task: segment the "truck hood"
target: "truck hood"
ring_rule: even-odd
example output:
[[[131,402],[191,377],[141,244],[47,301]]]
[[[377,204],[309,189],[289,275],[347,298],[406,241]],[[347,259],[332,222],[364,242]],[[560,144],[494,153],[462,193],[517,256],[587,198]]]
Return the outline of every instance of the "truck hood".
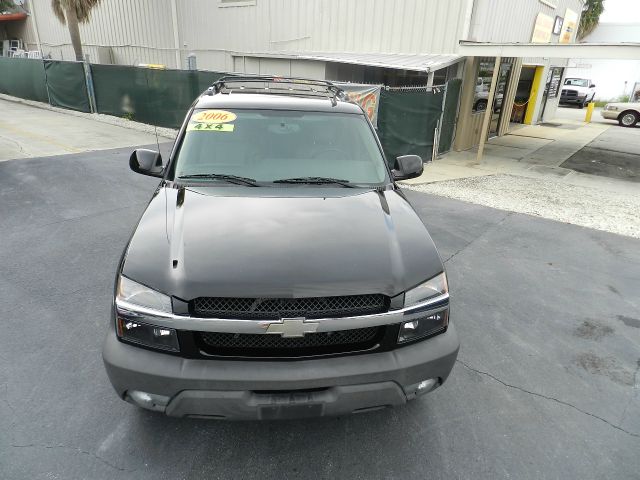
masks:
[[[164,293],[187,301],[200,296],[262,297],[281,297],[286,298],[380,293],[394,296],[440,273],[444,269],[441,260],[425,227],[401,192],[325,187],[258,188],[240,187],[173,188],[161,186],[155,193],[132,236],[123,261],[122,272],[125,276]]]

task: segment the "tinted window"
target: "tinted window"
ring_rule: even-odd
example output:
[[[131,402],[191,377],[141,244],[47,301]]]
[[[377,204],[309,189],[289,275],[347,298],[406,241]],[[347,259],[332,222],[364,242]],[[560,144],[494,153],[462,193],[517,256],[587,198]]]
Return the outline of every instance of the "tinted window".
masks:
[[[370,128],[363,115],[265,110],[197,110],[191,117],[175,166],[175,177],[205,173],[228,174],[248,177],[264,182],[295,177],[330,177],[347,180],[353,183],[383,183],[387,177],[383,158]]]

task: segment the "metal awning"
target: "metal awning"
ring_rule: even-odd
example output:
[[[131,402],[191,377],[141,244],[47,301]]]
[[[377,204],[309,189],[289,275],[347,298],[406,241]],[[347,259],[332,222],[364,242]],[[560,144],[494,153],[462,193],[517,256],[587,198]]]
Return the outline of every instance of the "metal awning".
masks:
[[[588,59],[613,59],[640,60],[640,43],[572,43],[568,44],[550,43],[502,43],[459,41],[459,54],[463,56],[484,57],[530,57]]]
[[[233,56],[248,57],[305,60],[332,62],[376,67],[424,72],[432,72],[449,66],[461,60],[463,56],[456,54],[389,54],[367,53],[345,53],[307,52],[303,53],[287,52],[253,53],[243,53],[237,52]]]
[[[8,14],[0,14],[0,22],[9,21],[24,20],[28,17],[26,13],[10,13]]]

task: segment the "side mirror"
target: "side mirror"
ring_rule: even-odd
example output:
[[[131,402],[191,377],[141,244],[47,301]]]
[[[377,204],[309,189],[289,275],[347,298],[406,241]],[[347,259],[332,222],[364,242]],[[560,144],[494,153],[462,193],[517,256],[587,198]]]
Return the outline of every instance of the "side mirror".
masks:
[[[591,84],[589,88],[594,88],[597,86],[595,84]]]
[[[164,167],[162,162],[162,158],[160,153],[156,151],[144,149],[137,149],[131,154],[129,162],[130,167],[134,172],[155,177],[163,177]]]
[[[392,170],[394,180],[404,180],[418,177],[423,173],[424,167],[422,158],[417,155],[404,155],[397,157],[396,161],[397,169]]]

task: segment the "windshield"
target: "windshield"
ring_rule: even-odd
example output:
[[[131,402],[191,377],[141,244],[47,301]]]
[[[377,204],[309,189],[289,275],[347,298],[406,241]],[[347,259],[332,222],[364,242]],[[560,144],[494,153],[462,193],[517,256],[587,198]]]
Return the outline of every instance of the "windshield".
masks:
[[[333,113],[266,110],[195,110],[188,124],[185,136],[176,159],[174,170],[174,178],[205,174],[231,175],[245,177],[261,182],[271,182],[284,179],[314,177],[326,177],[343,180],[351,184],[379,184],[386,181],[387,175],[384,160],[371,129],[362,115]],[[217,181],[213,178],[198,178],[202,182]]]
[[[589,87],[588,80],[585,79],[569,78],[565,80],[565,85],[575,86],[584,87]]]

